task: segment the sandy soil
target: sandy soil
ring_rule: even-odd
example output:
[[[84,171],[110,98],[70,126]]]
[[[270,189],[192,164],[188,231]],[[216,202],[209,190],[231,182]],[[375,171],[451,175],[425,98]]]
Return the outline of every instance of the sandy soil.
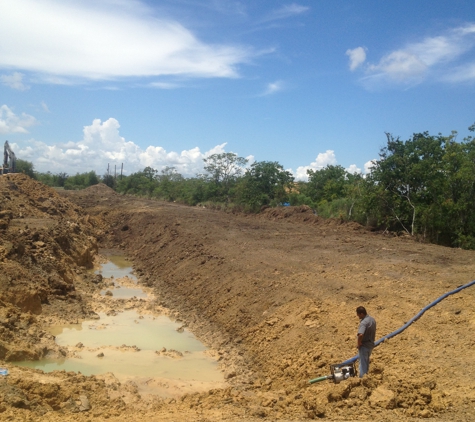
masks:
[[[234,215],[198,207],[188,207],[118,195],[103,185],[76,192],[55,192],[19,174],[0,177],[0,358],[11,373],[0,380],[0,420],[128,420],[175,421],[302,420],[324,418],[330,420],[410,420],[475,421],[474,369],[475,365],[475,285],[445,299],[401,334],[374,349],[370,373],[362,380],[354,378],[336,385],[329,381],[310,385],[307,380],[329,374],[329,366],[355,356],[356,307],[363,304],[378,323],[378,338],[395,330],[442,294],[475,279],[475,252],[417,243],[409,238],[373,233],[358,225],[317,218],[308,207],[268,209],[257,216]],[[170,398],[140,395],[137,384],[120,382],[111,374],[92,377],[63,372],[45,373],[13,366],[10,361],[66,354],[45,331],[46,325],[93,317],[100,307],[115,306],[96,300],[105,283],[87,272],[100,248],[119,249],[132,260],[140,283],[154,293],[155,299],[146,305],[138,303],[127,305],[154,312],[167,312],[195,333],[218,357],[227,385]]]

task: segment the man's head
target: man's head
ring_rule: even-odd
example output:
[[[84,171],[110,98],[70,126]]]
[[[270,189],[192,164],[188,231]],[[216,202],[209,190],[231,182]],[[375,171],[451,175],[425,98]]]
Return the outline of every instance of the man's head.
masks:
[[[362,306],[360,306],[356,308],[356,313],[359,318],[359,319],[363,319],[367,314],[367,313],[366,309]]]

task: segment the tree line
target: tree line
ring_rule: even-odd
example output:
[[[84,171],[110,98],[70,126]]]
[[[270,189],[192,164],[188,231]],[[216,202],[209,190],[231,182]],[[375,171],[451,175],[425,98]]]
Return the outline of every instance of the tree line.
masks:
[[[247,160],[232,153],[214,154],[204,159],[204,172],[193,177],[185,178],[173,167],[167,167],[160,171],[149,167],[127,176],[116,178],[108,174],[100,176],[93,171],[73,176],[62,173],[56,174],[35,172],[32,163],[17,159],[17,168],[49,186],[67,189],[81,189],[102,182],[121,193],[192,205],[202,204],[244,212],[258,212],[265,207],[306,205],[312,208],[316,214],[326,218],[338,218],[359,223],[376,229],[407,234],[433,243],[475,250],[475,140],[471,135],[460,142],[456,140],[456,131],[448,136],[434,135],[424,132],[415,134],[405,142],[388,133],[386,146],[380,150],[379,159],[373,161],[370,174],[351,174],[340,165],[329,165],[321,169],[307,170],[308,182],[296,181],[293,175],[277,162],[261,161],[249,164]],[[468,129],[475,132],[475,124]]]

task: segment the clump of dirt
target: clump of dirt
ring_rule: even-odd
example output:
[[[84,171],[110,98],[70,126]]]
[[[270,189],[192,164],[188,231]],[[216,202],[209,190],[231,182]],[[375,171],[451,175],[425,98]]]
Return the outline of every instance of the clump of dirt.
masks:
[[[150,312],[167,309],[171,316],[195,333],[217,358],[228,386],[166,399],[139,396],[136,384],[118,382],[112,374],[93,377],[61,372],[46,374],[5,364],[11,372],[4,389],[0,418],[41,417],[46,420],[206,420],[210,421],[301,420],[324,418],[331,420],[402,420],[410,418],[454,421],[475,419],[473,381],[475,334],[475,286],[445,299],[398,336],[381,344],[373,351],[370,373],[362,379],[354,378],[337,384],[327,381],[309,385],[309,379],[329,374],[329,365],[342,362],[356,354],[357,306],[364,305],[378,322],[378,338],[397,329],[437,297],[472,279],[475,272],[475,253],[418,243],[407,237],[395,237],[371,232],[356,224],[319,218],[309,207],[286,207],[265,210],[259,215],[233,215],[200,207],[189,207],[119,195],[103,185],[82,191],[58,193],[16,174],[0,180],[0,190],[3,196],[0,224],[2,259],[8,277],[2,280],[0,315],[0,333],[6,355],[14,352],[13,341],[42,342],[43,324],[56,318],[64,320],[88,315],[91,308],[112,313],[131,306]],[[140,284],[151,290],[156,300],[145,304],[138,300],[113,303],[113,298],[96,299],[106,282],[86,272],[98,247],[122,250],[133,262]],[[20,347],[33,358],[42,355],[30,346]],[[21,224],[25,218],[32,218],[27,228]],[[26,185],[38,190],[29,196]],[[48,197],[48,208],[42,209]]]

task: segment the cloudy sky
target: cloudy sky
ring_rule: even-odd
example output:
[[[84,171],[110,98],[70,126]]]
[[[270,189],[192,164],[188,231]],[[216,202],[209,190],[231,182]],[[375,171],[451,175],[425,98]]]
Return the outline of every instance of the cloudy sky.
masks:
[[[255,161],[277,161],[302,179],[309,168],[318,169],[336,163],[352,171],[364,172],[386,142],[385,131],[406,140],[414,133],[426,131],[448,135],[456,129],[460,140],[469,134],[467,127],[475,122],[475,9],[473,0],[401,0],[386,3],[379,0],[322,0],[302,1],[258,0],[0,0],[0,136],[9,141],[18,157],[33,162],[36,170],[73,174],[93,170],[102,175],[109,168],[124,166],[126,175],[149,166],[159,170],[170,165],[188,177],[202,171],[203,158],[213,153],[232,152]]]

